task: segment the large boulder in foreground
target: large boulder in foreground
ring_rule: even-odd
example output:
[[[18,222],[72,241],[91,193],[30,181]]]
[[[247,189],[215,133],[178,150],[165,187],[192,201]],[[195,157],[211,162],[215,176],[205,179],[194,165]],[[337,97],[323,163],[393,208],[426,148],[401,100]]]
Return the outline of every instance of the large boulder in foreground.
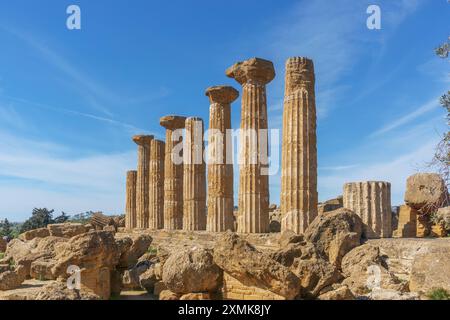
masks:
[[[184,294],[194,292],[213,292],[217,290],[221,283],[222,277],[222,272],[213,260],[213,256],[210,250],[197,247],[181,250],[174,253],[168,258],[164,265],[163,269],[162,280],[170,291],[179,294]]]
[[[214,261],[219,267],[244,284],[248,286],[255,286],[275,293],[289,299],[294,299],[299,295],[301,290],[299,278],[286,267],[259,251],[247,242],[243,240],[236,234],[229,231],[221,236],[216,242],[214,248]]]
[[[314,298],[321,294],[323,290],[325,290],[329,287],[339,282],[343,278],[337,267],[326,259],[317,249],[313,244],[309,243],[301,247],[301,256],[295,259],[289,269],[300,279],[303,295],[306,298]]]
[[[121,253],[116,243],[112,232],[102,231],[91,231],[74,237],[64,244],[63,248],[59,248],[58,253],[55,257],[56,263],[51,270],[52,274],[63,279],[68,279],[67,268],[72,265],[77,266],[81,269],[81,286],[90,290],[103,299],[109,299],[111,292],[111,272],[115,270],[116,265],[118,264]]]
[[[439,174],[431,173],[419,173],[409,177],[406,184],[405,203],[411,207],[419,211],[423,214],[428,214],[436,212],[438,208],[445,207],[448,203],[448,191],[445,182]]]
[[[23,241],[19,239],[14,239],[8,243],[8,244],[4,259],[2,259],[1,263],[13,263],[17,265],[24,265],[27,275],[30,275],[30,272],[32,263],[40,259],[44,259],[46,260],[54,257],[58,244],[67,240],[67,239],[49,236],[45,238],[34,238],[29,241]]]
[[[407,283],[402,281],[386,268],[386,264],[380,252],[380,247],[369,244],[365,244],[352,250],[343,258],[341,267],[343,275],[346,277],[342,283],[347,286],[356,297],[369,297],[373,292],[377,291],[378,293],[390,291],[395,291],[400,295],[407,290]]]
[[[82,269],[84,268],[89,270],[106,267],[110,269],[114,269],[118,262],[120,257],[120,252],[114,238],[112,233],[104,231],[91,231],[72,238],[60,249],[56,257],[57,263],[53,269],[53,273],[59,275],[66,275],[66,270],[68,266],[75,265]]]
[[[352,211],[347,209],[342,208],[324,215],[319,216],[310,224],[305,232],[304,237],[305,241],[312,243],[316,248],[318,252],[339,268],[343,256],[351,250],[361,244],[363,228],[363,223],[360,217]]]
[[[27,274],[26,273],[25,267],[21,265],[18,265],[14,270],[8,271],[7,271],[0,273],[0,291],[4,291],[18,288],[26,278]]]
[[[450,292],[450,246],[444,247],[445,246],[436,247],[438,246],[425,249],[415,256],[411,271],[409,287],[411,291],[413,291],[427,294],[435,289],[442,288],[449,292]]]

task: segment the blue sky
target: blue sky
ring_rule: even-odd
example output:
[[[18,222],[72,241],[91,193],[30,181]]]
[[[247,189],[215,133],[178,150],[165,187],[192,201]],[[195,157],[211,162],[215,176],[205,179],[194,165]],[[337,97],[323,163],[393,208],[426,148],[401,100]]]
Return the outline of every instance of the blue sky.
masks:
[[[237,61],[256,56],[274,61],[277,77],[268,86],[269,127],[281,129],[282,103],[284,84],[284,61],[291,56],[308,56],[315,61],[317,84],[319,187],[319,198],[324,200],[341,194],[343,182],[378,179],[392,182],[393,204],[401,204],[407,175],[425,169],[441,133],[445,130],[445,114],[438,104],[438,97],[449,88],[449,63],[434,56],[433,49],[449,36],[450,6],[446,0],[350,1],[184,1],[102,0],[88,1],[17,0],[0,3],[0,208],[0,217],[19,222],[27,218],[34,207],[46,207],[73,214],[89,210],[100,210],[110,214],[123,213],[124,201],[125,171],[136,167],[136,147],[130,137],[137,133],[151,133],[162,139],[165,135],[157,119],[166,114],[194,115],[208,120],[209,104],[203,92],[210,85],[229,84],[239,89],[238,84],[224,75],[225,68]],[[81,7],[82,30],[69,31],[66,27],[66,9],[71,3]],[[366,9],[369,4],[379,4],[382,14],[382,30],[368,30]],[[270,176],[271,203],[279,203],[280,176]],[[233,128],[239,127],[240,105],[240,99],[232,107]]]

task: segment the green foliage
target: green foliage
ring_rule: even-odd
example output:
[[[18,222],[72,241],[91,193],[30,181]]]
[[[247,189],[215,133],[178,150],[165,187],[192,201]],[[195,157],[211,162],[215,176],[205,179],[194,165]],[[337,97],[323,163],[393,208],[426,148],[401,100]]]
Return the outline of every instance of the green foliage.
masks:
[[[4,255],[4,253],[0,252],[0,260],[3,259]]]
[[[438,288],[434,289],[427,294],[427,297],[432,300],[450,300],[450,293],[445,290],[446,289],[441,288]]]
[[[20,232],[22,233],[34,229],[47,227],[47,225],[53,223],[53,214],[54,210],[49,210],[46,208],[34,208],[32,212],[32,217],[25,221],[21,228]]]
[[[157,249],[156,247],[150,246],[147,251],[149,254],[156,255],[158,250]]]
[[[446,183],[449,188],[450,186],[450,130],[447,130],[447,132],[443,134],[441,141],[437,145],[433,159],[431,163],[431,167],[437,168],[440,174]],[[446,59],[449,57],[450,43],[450,37],[448,41],[435,50],[436,55],[442,59]],[[447,113],[447,124],[450,128],[450,91],[449,91],[441,97],[440,100],[441,105],[446,109]]]
[[[441,45],[437,48],[435,50],[436,55],[444,59],[448,57],[449,55],[450,47],[450,43],[448,42],[445,43]]]
[[[86,212],[73,215],[70,219],[69,221],[72,222],[76,223],[80,223],[84,224],[89,223],[89,222],[91,218],[94,213],[93,211],[90,211]]]
[[[0,237],[12,237],[12,231],[13,233],[12,224],[7,220],[9,219],[4,219],[6,220],[0,221]]]
[[[59,216],[54,219],[54,223],[60,224],[58,223],[63,223],[67,222],[70,218],[65,212],[62,212],[60,216]]]

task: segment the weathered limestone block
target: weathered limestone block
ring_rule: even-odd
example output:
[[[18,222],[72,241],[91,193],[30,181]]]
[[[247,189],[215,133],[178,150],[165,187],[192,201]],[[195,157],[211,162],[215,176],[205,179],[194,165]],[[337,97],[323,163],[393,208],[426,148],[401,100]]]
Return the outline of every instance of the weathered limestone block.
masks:
[[[126,206],[125,213],[126,211],[125,217],[126,215],[125,224],[125,228],[129,230],[135,229],[137,227],[136,204],[136,191],[137,175],[137,171],[128,171],[126,178]]]
[[[420,173],[411,176],[407,179],[405,197],[405,203],[417,210],[422,214],[428,214],[435,213],[438,209],[447,205],[449,200],[448,191],[444,181],[439,174],[427,173]]]
[[[229,231],[224,233],[216,242],[214,248],[214,262],[224,271],[247,286],[256,287],[270,291],[275,294],[283,297],[287,299],[295,299],[300,293],[301,288],[299,278],[286,267],[282,265],[265,254],[257,250],[247,242],[232,232]]]
[[[366,182],[345,183],[344,187],[344,193],[343,197],[344,207],[353,211],[360,216],[364,224],[364,237],[369,239],[374,238],[388,238],[392,236],[392,225],[391,221],[392,217],[391,202],[391,186],[389,182],[370,181]]]
[[[318,206],[318,215],[320,215],[337,210],[343,207],[343,198],[342,196],[336,197],[338,198],[328,200],[322,203],[319,203]]]
[[[399,215],[398,228],[394,231],[393,236],[399,238],[412,238],[416,237],[416,232],[417,228],[416,225],[417,221],[417,217],[418,211],[406,205],[400,206]]]
[[[232,137],[230,136],[231,122],[231,103],[237,99],[239,95],[238,91],[232,87],[228,86],[215,86],[207,89],[205,95],[209,97],[210,103],[210,118],[208,144],[209,153],[208,162],[208,201],[207,230],[213,232],[222,232],[228,230],[234,230],[234,222],[233,211],[234,207],[233,190],[233,161],[231,152],[226,152],[231,150]]]
[[[64,279],[68,279],[67,268],[71,265],[78,266],[81,270],[81,287],[92,291],[103,299],[109,299],[111,291],[110,278],[111,280],[111,271],[114,270],[119,261],[121,253],[112,233],[104,231],[90,231],[90,232],[79,235],[72,238],[59,249],[57,255],[53,258],[56,262],[51,271],[54,276],[62,277]]]
[[[173,253],[164,264],[162,278],[163,281],[169,290],[178,294],[185,294],[193,292],[214,292],[220,286],[222,278],[222,272],[218,266],[214,263],[211,251],[200,247],[181,250]]]
[[[287,60],[286,65],[285,93],[283,119],[281,194],[282,230],[291,230],[297,233],[303,233],[317,215],[318,194],[317,189],[317,155],[315,89],[315,81],[314,66],[312,60],[301,57],[295,57]]]
[[[328,258],[329,262],[338,267],[340,267],[342,259],[350,250],[360,245],[362,241],[363,223],[358,215],[347,209],[342,208],[318,217],[312,222],[305,232],[304,239],[314,245],[315,249],[319,252],[321,256]]]
[[[183,222],[183,179],[182,130],[184,128],[186,118],[178,116],[165,116],[160,119],[160,125],[166,128],[165,162],[164,167],[164,229],[169,230],[181,230]]]
[[[133,141],[138,145],[138,160],[137,171],[136,194],[136,206],[137,224],[137,228],[141,229],[145,229],[149,227],[148,223],[149,219],[149,180],[150,172],[149,168],[150,162],[150,144],[154,137],[149,135],[138,135],[133,137]]]
[[[105,227],[110,226],[115,226],[114,220],[112,217],[108,216],[105,215],[100,212],[95,212],[92,216],[90,220],[90,224],[94,227],[95,230],[103,230]]]
[[[431,231],[431,225],[430,218],[429,216],[425,214],[426,215],[418,215],[417,218],[416,223],[417,221],[416,228],[416,237],[421,238],[423,238],[429,236]]]
[[[196,230],[206,230],[206,166],[203,157],[204,149],[203,134],[204,130],[203,119],[192,117],[185,120],[185,138],[183,152],[184,162],[183,185],[183,230],[193,231]]]
[[[164,179],[165,145],[164,141],[156,140],[152,140],[150,150],[150,182],[149,191],[150,195],[149,216],[149,228],[156,230],[157,229],[164,229]]]
[[[240,176],[238,204],[239,209],[238,232],[245,233],[266,233],[269,229],[269,215],[268,211],[269,203],[268,149],[268,135],[266,85],[274,79],[275,73],[273,62],[257,58],[253,58],[242,62],[238,62],[226,70],[226,75],[236,80],[243,88],[241,120],[240,145]]]
[[[18,238],[23,241],[29,241],[35,238],[44,238],[50,236],[50,232],[48,228],[37,228],[39,229],[30,230],[20,234]]]
[[[50,236],[56,237],[71,238],[80,234],[87,232],[87,231],[84,225],[80,223],[62,223],[60,224],[51,224],[47,226],[48,230],[49,230]]]
[[[436,247],[431,247],[427,250],[423,250],[417,254],[412,265],[409,287],[411,291],[427,293],[436,288],[442,288],[450,292],[450,246],[446,246]]]
[[[286,300],[286,298],[282,296],[265,289],[255,286],[251,285],[247,285],[238,280],[229,274],[224,271],[223,280],[223,285],[221,291],[223,300]]]

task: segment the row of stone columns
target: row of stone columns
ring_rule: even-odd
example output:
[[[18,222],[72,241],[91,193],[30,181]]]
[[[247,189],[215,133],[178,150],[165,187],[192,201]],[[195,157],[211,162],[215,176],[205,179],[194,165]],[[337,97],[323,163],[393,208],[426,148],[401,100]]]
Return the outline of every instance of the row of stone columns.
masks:
[[[167,116],[160,119],[160,123],[166,130],[165,152],[163,152],[164,143],[149,136],[137,136],[132,139],[138,144],[138,172],[130,171],[127,175],[126,223],[128,228],[144,228],[178,230],[205,230],[217,232],[233,229],[233,166],[230,152],[231,104],[239,95],[237,90],[229,86],[215,86],[207,89],[206,93],[210,102],[208,182],[208,197],[206,201],[206,166],[203,160],[203,138],[204,124],[200,118],[186,118],[178,116]],[[317,171],[316,126],[314,66],[311,60],[304,58],[290,58],[286,65],[286,83],[283,122],[282,178],[281,203],[283,228],[302,233],[317,214]],[[269,223],[268,131],[266,85],[274,79],[275,71],[272,62],[257,57],[235,64],[226,70],[226,75],[236,80],[242,87],[240,148],[238,207],[238,233],[268,233]]]

